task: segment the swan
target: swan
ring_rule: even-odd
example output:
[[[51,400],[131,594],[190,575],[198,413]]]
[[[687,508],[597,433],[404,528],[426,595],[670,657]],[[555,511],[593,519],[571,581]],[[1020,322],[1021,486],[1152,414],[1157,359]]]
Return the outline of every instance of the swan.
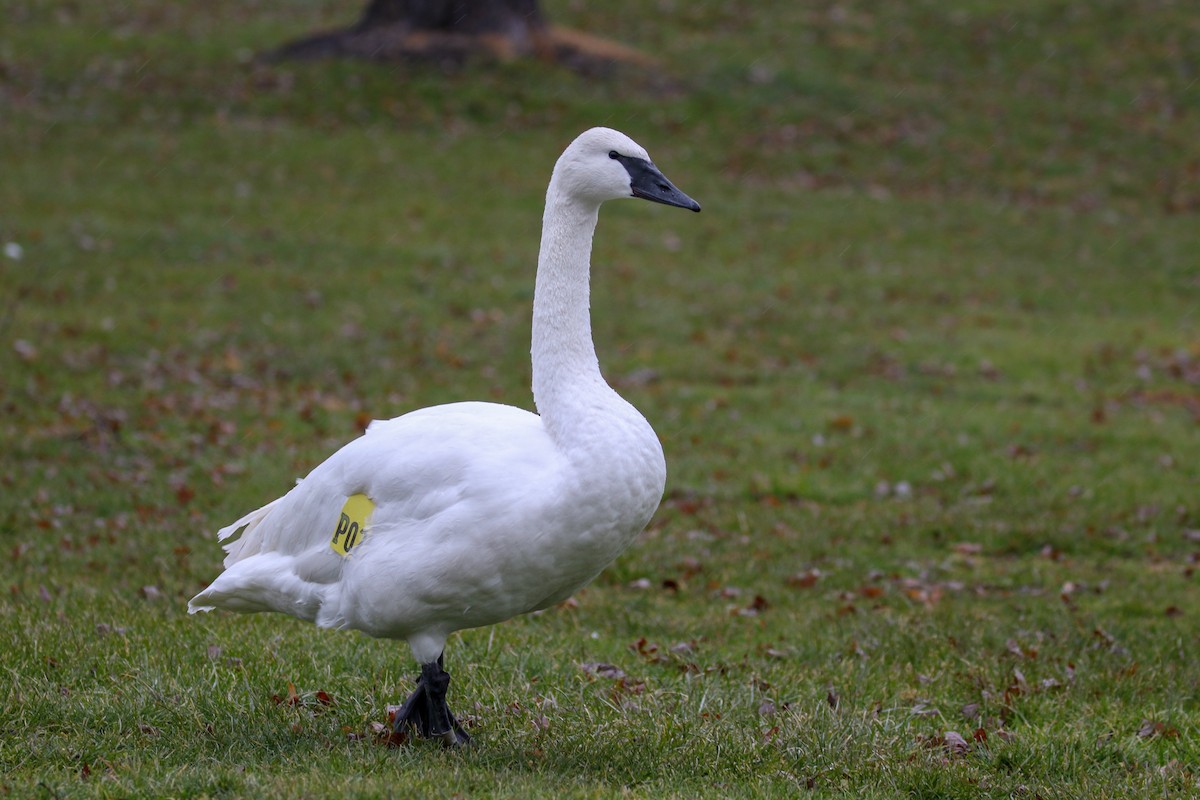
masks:
[[[188,613],[218,609],[247,613],[277,611],[331,628],[354,629],[374,637],[406,640],[421,670],[416,687],[394,717],[394,729],[457,746],[471,740],[446,704],[449,681],[442,652],[453,631],[489,625],[560,603],[586,584],[619,555],[645,527],[660,502],[665,484],[665,459],[658,438],[645,418],[603,381],[592,340],[589,311],[590,256],[599,208],[605,200],[633,197],[699,212],[701,206],[673,185],[632,138],[610,128],[594,128],[579,135],[558,158],[547,189],[533,305],[531,358],[535,413],[498,403],[462,402],[423,408],[390,420],[372,422],[364,435],[341,448],[281,497],[217,532],[226,552],[223,572],[189,602]]]

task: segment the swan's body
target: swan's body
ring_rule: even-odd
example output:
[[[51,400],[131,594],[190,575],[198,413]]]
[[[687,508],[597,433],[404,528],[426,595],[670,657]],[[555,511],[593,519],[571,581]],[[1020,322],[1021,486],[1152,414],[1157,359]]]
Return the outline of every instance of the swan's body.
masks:
[[[339,450],[285,495],[219,532],[222,540],[241,535],[226,546],[225,571],[190,602],[188,610],[279,611],[329,627],[357,629],[375,637],[406,639],[422,668],[422,681],[397,721],[452,743],[467,739],[444,704],[446,678],[439,661],[447,636],[455,630],[488,625],[560,602],[588,582],[629,545],[657,509],[665,483],[665,462],[659,441],[645,418],[604,383],[592,343],[588,307],[591,241],[601,201],[633,195],[700,210],[653,167],[643,149],[619,132],[597,127],[579,136],[558,160],[547,194],[533,314],[533,390],[539,415],[506,405],[472,402],[431,407],[371,425],[366,434]],[[362,494],[372,509],[348,550],[336,547],[348,500]]]

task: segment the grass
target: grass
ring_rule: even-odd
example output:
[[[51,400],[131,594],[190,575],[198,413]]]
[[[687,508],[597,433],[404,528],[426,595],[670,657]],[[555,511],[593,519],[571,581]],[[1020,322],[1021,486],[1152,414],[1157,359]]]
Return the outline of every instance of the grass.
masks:
[[[21,247],[0,260],[0,533],[10,566],[4,579],[0,794],[19,796],[913,797],[1174,797],[1200,792],[1200,638],[1197,634],[1200,464],[1199,92],[1194,55],[1200,28],[1184,4],[1013,2],[736,5],[546,2],[553,20],[613,36],[661,57],[674,77],[585,79],[535,63],[444,73],[361,64],[259,66],[247,55],[353,14],[344,4],[63,5],[22,0],[0,38],[0,240]],[[606,206],[594,253],[594,329],[605,373],[656,425],[669,459],[668,495],[646,534],[572,604],[451,640],[452,704],[474,719],[472,749],[386,748],[372,732],[415,675],[405,647],[271,617],[186,617],[185,602],[220,567],[214,529],[275,496],[370,420],[444,401],[479,397],[529,407],[528,323],[541,203],[552,159],[577,131],[596,123],[629,131],[705,210],[699,217],[634,203]]]

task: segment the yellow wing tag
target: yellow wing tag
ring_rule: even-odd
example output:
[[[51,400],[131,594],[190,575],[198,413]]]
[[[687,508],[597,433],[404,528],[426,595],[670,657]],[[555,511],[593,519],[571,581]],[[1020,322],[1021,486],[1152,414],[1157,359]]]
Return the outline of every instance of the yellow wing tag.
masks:
[[[356,494],[347,498],[342,508],[339,520],[335,531],[330,542],[331,549],[343,556],[347,556],[355,545],[361,541],[370,517],[375,508],[375,504],[365,494]]]

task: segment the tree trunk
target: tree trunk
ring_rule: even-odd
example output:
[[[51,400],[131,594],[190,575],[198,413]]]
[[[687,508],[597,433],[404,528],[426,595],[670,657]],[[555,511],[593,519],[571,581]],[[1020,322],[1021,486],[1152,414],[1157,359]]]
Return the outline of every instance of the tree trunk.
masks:
[[[544,26],[538,0],[370,0],[359,24],[360,28],[382,25],[403,24],[413,30],[453,32],[476,35],[489,33],[509,35],[513,32],[526,31]]]
[[[589,35],[549,25],[542,14],[538,0],[369,0],[360,20],[353,27],[321,33],[289,43],[269,55],[269,59],[299,59],[356,58],[381,61],[427,62],[454,67],[476,57],[504,60],[533,56],[564,64],[583,72],[604,71],[619,63],[653,64],[649,58],[633,49]]]

